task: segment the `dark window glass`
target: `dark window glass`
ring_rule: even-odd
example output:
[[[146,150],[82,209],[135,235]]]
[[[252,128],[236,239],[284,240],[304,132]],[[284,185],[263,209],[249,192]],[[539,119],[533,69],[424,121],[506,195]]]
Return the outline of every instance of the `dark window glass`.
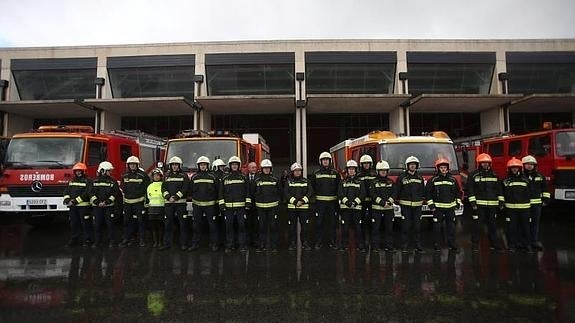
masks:
[[[445,63],[408,63],[408,76],[409,92],[414,95],[418,95],[423,93],[432,94],[488,94],[491,84],[494,68],[494,64],[482,63],[455,63],[451,64]]]
[[[508,149],[508,155],[517,157],[521,156],[522,152],[522,143],[520,140],[517,140],[509,142]]]
[[[515,134],[521,134],[529,132],[541,130],[544,122],[550,122],[555,125],[564,123],[572,118],[571,112],[542,112],[540,113],[510,113],[509,121],[510,123],[510,130]],[[543,106],[541,110],[545,110]]]
[[[20,70],[12,72],[21,100],[51,100],[66,99],[89,98],[95,98],[95,87],[96,69],[60,69],[56,70]]]
[[[95,141],[88,141],[88,153],[87,160],[88,166],[97,166],[101,162],[107,160],[107,145],[105,142]]]
[[[348,64],[338,63],[330,64],[319,63],[315,64],[306,64],[307,92],[311,94],[382,94],[393,93],[394,80],[395,74],[395,64],[370,64],[352,63]]]
[[[493,157],[499,157],[503,156],[504,149],[503,148],[503,143],[492,143],[494,144],[489,144],[489,154]]]
[[[550,136],[548,135],[543,135],[545,136],[540,136],[534,137],[529,140],[529,154],[538,157],[543,157],[549,154],[551,150],[551,143]]]
[[[206,70],[208,83],[208,91],[209,95],[259,95],[282,94],[295,94],[294,75],[294,64],[255,64],[251,65],[245,64],[243,65],[218,65],[206,66]]]
[[[440,131],[444,131],[452,138],[480,135],[481,131],[480,113],[437,113],[433,114],[429,113],[410,113],[410,120],[411,134],[415,135],[420,134],[423,132]]]
[[[113,97],[119,98],[150,97],[166,97],[181,96],[193,98],[194,94],[194,80],[195,66],[174,66],[172,67],[150,67],[128,68],[108,68]]]
[[[509,93],[575,93],[575,63],[511,63],[507,65],[507,72],[509,76],[508,85],[509,89]]]
[[[556,133],[556,154],[563,157],[566,156],[571,156],[571,157],[575,156],[575,131],[567,131],[563,132]]]
[[[132,157],[132,147],[128,145],[121,145],[120,148],[120,152],[121,160],[125,162],[131,155]]]

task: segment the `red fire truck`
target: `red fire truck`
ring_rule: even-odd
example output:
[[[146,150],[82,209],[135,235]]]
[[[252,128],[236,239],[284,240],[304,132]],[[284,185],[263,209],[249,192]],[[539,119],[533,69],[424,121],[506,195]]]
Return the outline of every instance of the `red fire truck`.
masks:
[[[160,156],[160,152],[165,143],[163,139],[135,131],[114,131],[97,135],[91,126],[42,126],[33,132],[14,135],[8,146],[4,163],[4,171],[0,179],[0,213],[16,213],[25,215],[31,225],[43,225],[51,222],[55,215],[67,211],[62,198],[64,189],[73,174],[72,167],[77,162],[84,162],[88,168],[88,176],[94,177],[100,161],[108,160],[116,167],[112,175],[118,180],[126,169],[125,160],[133,154],[141,159],[141,167],[145,169],[153,167]]]
[[[446,132],[438,131],[425,133],[420,136],[399,136],[389,131],[373,131],[363,136],[355,139],[348,139],[334,146],[330,150],[337,171],[343,172],[347,160],[352,159],[359,162],[360,157],[365,154],[370,155],[375,162],[382,160],[388,161],[390,168],[390,176],[395,180],[400,173],[404,171],[406,158],[412,155],[417,157],[420,161],[420,173],[426,181],[435,174],[435,161],[440,158],[444,158],[450,161],[450,170],[461,186],[461,178],[453,144]],[[430,217],[431,213],[425,204],[423,210],[423,217]],[[401,216],[400,207],[396,205],[394,209],[396,216]],[[456,210],[457,215],[463,215],[463,206]]]
[[[500,134],[463,138],[456,140],[456,147],[458,158],[469,166],[469,171],[475,170],[475,156],[484,152],[490,154],[493,160],[493,169],[499,177],[503,178],[507,174],[506,165],[507,161],[513,157],[520,159],[527,155],[533,155],[538,161],[537,170],[549,180],[551,195],[557,200],[575,201],[575,128],[552,129],[550,124],[546,123],[543,130],[520,135]]]

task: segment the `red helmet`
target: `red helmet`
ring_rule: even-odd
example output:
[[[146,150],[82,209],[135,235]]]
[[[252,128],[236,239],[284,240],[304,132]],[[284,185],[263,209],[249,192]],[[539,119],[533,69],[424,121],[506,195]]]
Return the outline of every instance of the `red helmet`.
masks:
[[[440,158],[435,161],[435,168],[437,168],[441,165],[445,165],[449,168],[450,163],[448,162],[450,161],[444,158]]]
[[[476,162],[479,163],[485,162],[492,163],[492,159],[490,155],[486,153],[480,153],[476,158]]]
[[[522,161],[518,159],[514,157],[508,161],[507,164],[507,168],[516,167],[522,168],[523,166]]]
[[[80,162],[76,163],[73,167],[73,171],[80,170],[85,171],[87,170],[87,166],[83,163]]]

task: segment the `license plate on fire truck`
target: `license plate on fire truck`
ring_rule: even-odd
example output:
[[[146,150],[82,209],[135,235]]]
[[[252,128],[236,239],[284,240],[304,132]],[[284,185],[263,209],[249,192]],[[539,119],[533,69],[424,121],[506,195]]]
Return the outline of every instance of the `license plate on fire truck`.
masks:
[[[45,205],[47,204],[47,200],[39,199],[30,199],[26,201],[27,206],[28,205]]]

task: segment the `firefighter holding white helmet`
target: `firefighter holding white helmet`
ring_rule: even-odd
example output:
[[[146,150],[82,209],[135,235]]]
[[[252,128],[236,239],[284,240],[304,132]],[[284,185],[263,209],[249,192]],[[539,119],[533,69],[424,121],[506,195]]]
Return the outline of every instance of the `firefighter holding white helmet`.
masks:
[[[319,157],[320,168],[311,175],[310,179],[316,199],[316,205],[315,242],[315,249],[321,249],[323,245],[324,232],[328,229],[329,239],[329,247],[333,249],[337,249],[336,236],[337,220],[337,194],[339,183],[341,179],[339,173],[333,168],[331,155],[327,152],[322,152]]]
[[[110,175],[114,168],[112,164],[108,161],[104,161],[99,164],[96,178],[93,184],[92,195],[90,201],[93,207],[95,219],[95,242],[93,246],[95,247],[100,245],[103,225],[106,223],[108,234],[110,248],[114,247],[115,240],[114,211],[116,199],[120,192],[118,184]]]
[[[424,183],[424,179],[418,172],[420,163],[418,158],[414,156],[409,156],[405,162],[405,170],[398,178],[396,182],[396,188],[395,199],[398,200],[401,207],[402,220],[401,229],[401,234],[402,252],[408,253],[408,233],[413,226],[413,238],[415,246],[415,251],[419,253],[423,252],[420,239],[420,230],[422,207],[425,195]]]
[[[297,241],[297,223],[298,219],[301,226],[300,237],[303,249],[308,250],[312,249],[307,242],[306,229],[309,223],[309,207],[310,199],[313,194],[311,183],[303,175],[303,168],[297,161],[291,165],[290,170],[292,175],[286,182],[284,190],[284,200],[287,201],[288,215],[288,222],[290,233],[288,250],[295,250]]]
[[[131,156],[126,160],[127,170],[123,175],[121,184],[124,195],[124,206],[123,210],[124,222],[124,237],[119,246],[124,247],[131,245],[137,230],[140,242],[140,246],[146,246],[144,241],[146,228],[145,207],[146,190],[150,182],[148,175],[140,169],[140,162],[137,156]]]
[[[164,210],[165,214],[165,220],[164,243],[160,250],[167,250],[171,247],[173,236],[173,224],[175,220],[179,221],[180,233],[180,247],[182,251],[187,250],[188,246],[188,242],[189,220],[187,214],[186,205],[189,186],[189,180],[188,176],[182,169],[183,162],[179,156],[173,156],[168,160],[169,168],[162,185],[162,194],[165,200]]]
[[[340,183],[338,190],[338,197],[340,205],[341,237],[340,250],[343,251],[347,250],[348,246],[349,232],[350,226],[353,222],[355,229],[355,233],[357,248],[360,251],[365,251],[365,243],[362,232],[362,224],[363,220],[362,213],[362,204],[365,200],[366,190],[364,183],[357,178],[358,166],[357,162],[353,160],[348,160],[346,164],[346,176]]]

